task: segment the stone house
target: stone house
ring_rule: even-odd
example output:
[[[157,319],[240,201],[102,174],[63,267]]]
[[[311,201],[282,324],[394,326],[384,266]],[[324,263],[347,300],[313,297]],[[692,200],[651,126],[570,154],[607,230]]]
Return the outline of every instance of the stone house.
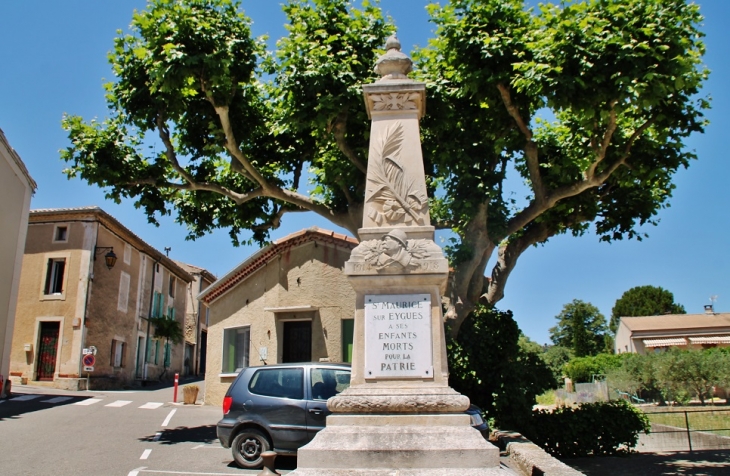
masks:
[[[310,228],[287,236],[260,250],[234,268],[197,296],[209,309],[208,343],[205,386],[205,404],[220,405],[227,389],[241,369],[248,366],[276,363],[310,361],[351,362],[355,298],[355,291],[342,274],[345,262],[358,242],[354,238],[317,228]]]
[[[207,344],[208,308],[196,297],[215,281],[216,277],[206,269],[178,261],[174,262],[193,277],[193,281],[186,286],[186,308],[184,328],[185,341],[183,375],[205,375]]]
[[[164,255],[146,243],[109,214],[97,207],[35,210],[30,211],[19,289],[15,330],[12,342],[10,372],[14,384],[32,383],[67,389],[99,388],[117,388],[161,376],[168,364],[168,375],[182,371],[184,344],[175,345],[154,337],[155,328],[148,318],[163,316],[176,320],[182,325],[186,308],[186,287],[193,279],[191,275]],[[84,354],[96,351],[93,359]]]
[[[21,159],[9,144],[2,130],[0,128],[0,204],[0,222],[3,230],[0,234],[0,398],[6,397],[10,392],[10,382],[9,377],[11,344],[15,320],[17,299],[31,197],[37,187]]]
[[[635,317],[621,317],[615,340],[615,349],[616,353],[630,352],[643,354],[660,351],[669,347],[692,348],[730,347],[730,313],[714,313],[711,305],[707,307],[706,312],[702,314],[681,314]]]

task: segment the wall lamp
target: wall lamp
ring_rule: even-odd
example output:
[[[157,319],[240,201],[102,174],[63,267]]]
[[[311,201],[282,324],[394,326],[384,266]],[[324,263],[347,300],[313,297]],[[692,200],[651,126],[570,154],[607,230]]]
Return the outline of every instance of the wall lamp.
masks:
[[[96,260],[96,256],[99,252],[103,252],[105,250],[110,250],[104,255],[106,267],[110,270],[113,268],[117,260],[117,256],[113,251],[113,247],[100,247],[96,246],[94,254],[94,260]]]

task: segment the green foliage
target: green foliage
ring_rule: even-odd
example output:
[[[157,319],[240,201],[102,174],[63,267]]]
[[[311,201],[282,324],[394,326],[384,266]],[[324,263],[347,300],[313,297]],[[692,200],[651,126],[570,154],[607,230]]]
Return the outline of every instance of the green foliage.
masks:
[[[456,390],[468,396],[472,402],[482,408],[488,419],[492,419],[497,427],[519,430],[528,420],[537,395],[556,386],[552,374],[538,354],[522,348],[519,344],[520,331],[511,313],[480,306],[470,315],[457,339],[447,339],[449,370],[449,384]]]
[[[182,343],[184,336],[183,330],[181,325],[177,320],[171,319],[163,315],[162,317],[150,318],[150,323],[155,327],[154,336],[155,338],[164,339],[173,342],[174,344],[178,344]]]
[[[566,304],[556,318],[559,322],[556,326],[549,329],[551,339],[554,344],[570,348],[576,357],[595,355],[605,350],[607,329],[605,318],[596,307],[591,304],[575,299],[570,303]]]
[[[645,354],[620,354],[622,365],[609,369],[606,373],[609,387],[633,394],[640,394],[642,397],[662,402],[671,401],[683,404],[696,397],[703,405],[712,395],[712,387],[730,387],[730,348],[715,348],[703,350],[671,348],[664,352]]]
[[[604,456],[628,453],[636,446],[640,432],[648,434],[650,427],[649,420],[643,412],[623,400],[608,402],[586,403],[576,407],[559,407],[553,411],[537,410],[533,412],[530,429],[522,434],[552,455],[559,458],[567,458],[591,456]]]
[[[682,0],[594,0],[541,4],[537,13],[520,0],[456,0],[427,7],[437,28],[431,43],[414,54],[417,64],[414,76],[427,84],[428,113],[421,123],[432,222],[437,228],[453,230],[456,237],[447,250],[455,271],[450,302],[454,334],[478,303],[493,305],[502,298],[508,277],[525,249],[563,233],[581,235],[592,225],[602,241],[644,237],[638,226],[656,223],[655,216],[671,199],[674,173],[696,157],[683,146],[689,134],[704,130],[703,112],[710,104],[697,94],[709,72],[700,64],[704,49],[699,8]],[[372,68],[393,28],[374,3],[343,0],[293,0],[284,5],[289,34],[278,41],[275,53],[266,53],[262,39],[252,38],[248,19],[236,0],[150,0],[146,9],[133,15],[130,35],[119,34],[109,58],[116,80],[106,85],[110,116],[98,123],[70,115],[62,120],[71,144],[61,152],[67,174],[103,188],[110,200],[132,199],[154,224],[160,215],[175,213],[193,240],[220,227],[228,230],[233,242],[265,243],[287,213],[311,211],[356,234],[362,222],[369,125],[359,86],[375,81]],[[511,196],[507,176],[516,176],[531,189],[526,197]],[[578,330],[575,346],[579,353],[593,352],[593,343]],[[500,256],[490,273],[486,268],[495,252]],[[312,182],[305,188],[300,180],[306,174]]]
[[[566,376],[564,369],[564,367],[573,357],[573,353],[569,348],[557,345],[548,346],[547,350],[541,356],[551,370],[557,382],[562,382],[563,377]]]
[[[671,348],[666,352],[662,354],[656,365],[656,377],[664,391],[665,398],[678,401],[689,400],[685,396],[695,396],[704,405],[706,399],[712,397],[712,388],[728,382],[728,374],[730,374],[730,361],[726,353],[713,350],[686,350]]]
[[[624,354],[607,354],[603,353],[595,356],[577,357],[571,359],[564,367],[565,374],[576,383],[585,382],[592,382],[595,376],[604,376],[612,369],[621,367]]]
[[[685,308],[680,304],[674,302],[674,295],[669,291],[659,287],[649,285],[634,287],[624,292],[620,298],[616,301],[611,313],[610,328],[614,335],[618,329],[619,322],[621,317],[650,316],[669,314],[686,314]]]

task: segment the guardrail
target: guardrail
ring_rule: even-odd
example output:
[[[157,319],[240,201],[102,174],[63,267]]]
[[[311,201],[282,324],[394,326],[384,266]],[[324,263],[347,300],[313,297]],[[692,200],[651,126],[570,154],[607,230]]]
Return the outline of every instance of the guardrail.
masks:
[[[730,407],[721,409],[691,410],[657,411],[644,409],[651,424],[651,433],[647,435],[641,434],[636,450],[642,452],[680,451],[719,450],[730,450]]]

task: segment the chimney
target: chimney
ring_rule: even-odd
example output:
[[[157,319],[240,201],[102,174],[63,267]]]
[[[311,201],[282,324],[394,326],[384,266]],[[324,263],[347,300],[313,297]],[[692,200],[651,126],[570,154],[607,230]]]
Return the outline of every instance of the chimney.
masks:
[[[709,305],[704,305],[705,314],[714,314],[714,312],[713,305],[711,304]]]

